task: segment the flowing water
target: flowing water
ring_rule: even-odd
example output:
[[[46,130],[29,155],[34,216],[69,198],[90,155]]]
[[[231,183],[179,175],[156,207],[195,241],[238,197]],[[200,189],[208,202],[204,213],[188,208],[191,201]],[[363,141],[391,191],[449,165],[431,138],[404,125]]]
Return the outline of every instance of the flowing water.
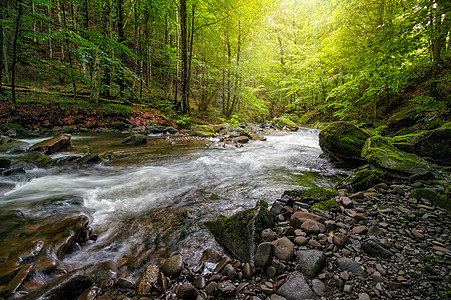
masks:
[[[29,170],[26,174],[0,178],[0,225],[1,258],[17,256],[24,243],[36,243],[42,236],[56,234],[42,223],[51,224],[81,213],[88,216],[95,233],[99,235],[98,241],[87,244],[65,256],[64,263],[81,265],[111,259],[117,261],[126,256],[131,266],[146,263],[175,251],[180,251],[188,262],[194,262],[205,248],[218,246],[203,223],[220,215],[230,215],[242,209],[253,207],[260,198],[272,203],[286,190],[301,189],[314,185],[332,187],[346,172],[336,168],[321,156],[322,152],[318,144],[318,130],[306,129],[294,133],[270,131],[265,134],[267,141],[252,141],[240,149],[229,145],[225,147],[215,140],[197,140],[181,138],[152,139],[148,145],[139,147],[120,145],[123,134],[107,134],[73,137],[73,146],[90,145],[95,152],[113,151],[115,156],[110,162],[85,168],[47,169],[38,168]],[[58,156],[71,154],[63,153]]]

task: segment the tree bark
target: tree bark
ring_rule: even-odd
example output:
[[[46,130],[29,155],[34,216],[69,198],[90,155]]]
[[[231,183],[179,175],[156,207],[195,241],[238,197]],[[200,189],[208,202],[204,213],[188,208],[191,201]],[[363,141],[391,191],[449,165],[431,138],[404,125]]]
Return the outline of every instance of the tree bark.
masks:
[[[181,41],[182,47],[181,51],[182,61],[182,93],[181,108],[183,114],[188,114],[190,113],[188,89],[188,55],[187,32],[187,17],[186,4],[186,0],[179,0],[180,10],[180,15],[181,37]]]
[[[124,22],[123,19],[123,0],[118,0],[118,42],[122,44],[125,42]],[[122,69],[121,67],[119,83],[121,99],[124,95],[125,87],[125,83],[124,79],[125,75]],[[125,56],[123,51],[121,49],[120,58],[122,64],[123,64],[125,59]]]
[[[72,57],[71,52],[69,48],[69,37],[67,33],[65,35],[65,41],[68,52],[68,54],[69,64],[72,72],[76,71],[75,70],[73,67]],[[60,6],[61,5],[63,21],[63,28],[67,30],[67,25],[65,9],[64,4],[61,0]],[[73,75],[72,74],[72,78],[73,94],[75,100],[76,98],[76,94],[77,92],[75,79]]]
[[[23,0],[18,0],[18,12],[15,24],[15,31],[13,43],[13,47],[12,68],[12,104],[11,113],[14,113],[16,110],[16,101],[15,80],[16,63],[17,59],[17,44],[19,36],[20,27],[22,12],[22,8]]]

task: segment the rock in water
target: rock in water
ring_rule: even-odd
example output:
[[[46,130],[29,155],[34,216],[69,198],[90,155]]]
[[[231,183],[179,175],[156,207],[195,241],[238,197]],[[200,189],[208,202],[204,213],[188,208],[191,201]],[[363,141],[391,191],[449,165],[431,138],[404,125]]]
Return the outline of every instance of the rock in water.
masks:
[[[298,271],[296,271],[289,274],[286,281],[280,288],[277,292],[277,294],[289,300],[300,300],[313,299],[317,299],[317,297],[313,291],[310,288],[305,279],[303,274]]]
[[[41,286],[37,289],[33,291],[21,298],[25,300],[37,299],[56,300],[67,300],[76,299],[84,293],[88,289],[95,283],[87,274],[80,270],[75,270],[60,277]]]
[[[0,141],[0,152],[7,153],[16,153],[25,152],[29,149],[29,144],[26,142],[22,141],[18,141],[7,138],[0,138],[3,141]]]
[[[173,256],[172,256],[167,259],[162,267],[162,269],[163,273],[167,276],[177,276],[182,270],[184,265],[183,264],[183,259],[181,254],[177,254]]]
[[[198,125],[194,126],[191,132],[191,135],[201,137],[214,137],[215,135],[215,131],[212,127],[204,125]]]
[[[253,264],[254,262],[253,257],[260,239],[262,230],[269,227],[269,219],[268,204],[264,201],[260,201],[255,208],[242,211],[230,217],[219,216],[218,220],[206,222],[206,225],[210,230],[219,244],[232,254],[244,261]]]
[[[134,146],[139,146],[145,144],[147,144],[148,141],[146,136],[142,134],[134,134],[136,135],[132,135],[122,140],[121,143],[124,144]]]
[[[44,152],[45,155],[49,155],[62,150],[71,146],[71,135],[69,134],[62,134],[62,135],[46,140],[43,141],[36,144],[31,147],[30,151],[37,151]]]
[[[358,128],[352,124],[347,122],[343,122],[334,122],[320,132],[319,137],[319,142],[321,149],[329,155],[331,159],[350,164],[360,164],[365,162],[365,160],[361,158],[361,152],[366,140],[371,136],[368,132]]]
[[[273,123],[276,128],[281,130],[285,128],[291,131],[297,131],[299,128],[294,122],[284,117],[281,117],[273,119]]]

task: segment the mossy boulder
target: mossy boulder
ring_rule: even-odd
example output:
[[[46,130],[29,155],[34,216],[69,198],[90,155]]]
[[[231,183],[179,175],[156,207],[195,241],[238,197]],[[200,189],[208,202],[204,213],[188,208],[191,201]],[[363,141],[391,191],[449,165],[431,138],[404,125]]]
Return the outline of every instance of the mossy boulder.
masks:
[[[287,118],[283,117],[277,117],[279,118],[274,118],[272,122],[275,127],[280,130],[287,129],[291,131],[296,131],[300,128],[294,122]]]
[[[0,131],[1,133],[10,137],[20,138],[24,138],[29,137],[29,132],[22,126],[18,124],[10,123],[5,123],[0,125]]]
[[[420,111],[417,107],[412,107],[410,108],[404,109],[393,115],[387,120],[387,124],[390,128],[394,128],[409,127],[413,125],[415,125],[416,121],[423,117],[424,113]]]
[[[428,130],[433,130],[438,128],[444,125],[443,120],[438,117],[434,117],[425,124],[424,123],[423,129]]]
[[[193,127],[191,131],[191,135],[201,137],[214,137],[215,135],[215,131],[212,127],[205,125],[197,125]]]
[[[438,129],[443,129],[450,128],[451,130],[451,122],[449,122],[444,124]]]
[[[384,174],[380,171],[374,170],[361,170],[349,176],[339,183],[337,184],[336,189],[347,189],[349,192],[354,193],[360,191],[365,191],[370,188],[374,187],[377,184],[384,182],[385,178]]]
[[[340,211],[340,205],[333,199],[329,199],[331,200],[327,200],[319,202],[311,206],[311,210],[330,211]]]
[[[148,143],[147,136],[146,136],[142,134],[135,134],[126,138],[121,141],[122,144],[134,146],[138,146],[143,145]]]
[[[307,190],[302,193],[301,197],[303,201],[309,201],[320,202],[324,201],[329,200],[338,196],[338,191],[334,189],[327,188],[325,187],[316,186]]]
[[[260,241],[261,232],[265,229],[269,227],[269,217],[268,204],[264,201],[259,201],[255,208],[250,209],[239,212],[230,217],[220,216],[217,220],[211,221],[205,223],[210,230],[217,241],[224,249],[240,259],[246,262],[253,264],[255,251]]]
[[[425,188],[415,188],[409,197],[419,200],[424,199],[428,200],[435,205],[442,207],[448,210],[451,210],[451,200],[448,196],[444,195],[442,195],[437,191],[433,189]]]
[[[424,132],[418,135],[414,142],[415,152],[418,156],[426,157],[430,157],[440,164],[444,164],[448,165],[451,164],[451,128],[445,128],[443,129],[438,129],[431,131]]]
[[[365,162],[361,157],[362,149],[366,141],[372,134],[357,127],[350,123],[341,121],[332,123],[321,131],[319,135],[319,144],[322,150],[328,154],[332,160],[334,160],[350,164],[357,164]]]
[[[19,141],[9,138],[1,138],[0,136],[0,153],[18,153],[25,152],[29,149],[29,145],[28,143],[23,141]]]
[[[363,148],[362,155],[368,161],[372,168],[383,171],[386,176],[397,178],[405,178],[417,173],[429,171],[436,173],[436,171],[429,162],[413,154],[405,152],[396,148],[386,139],[380,136],[375,136],[368,139]]]
[[[251,135],[244,129],[239,126],[228,124],[227,123],[225,127],[226,133],[226,134],[233,138],[244,136],[245,137],[251,138]]]
[[[391,131],[391,130],[389,126],[385,124],[378,126],[377,128],[373,130],[373,133],[380,135],[384,135],[382,136],[389,135]]]

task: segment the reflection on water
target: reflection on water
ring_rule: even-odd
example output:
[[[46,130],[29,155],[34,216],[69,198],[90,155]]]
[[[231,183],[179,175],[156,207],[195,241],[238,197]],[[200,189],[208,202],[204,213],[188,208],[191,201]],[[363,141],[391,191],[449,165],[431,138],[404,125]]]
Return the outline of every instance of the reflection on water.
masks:
[[[90,145],[96,153],[111,151],[116,155],[111,162],[82,169],[60,170],[35,169],[24,175],[13,178],[1,178],[1,186],[9,186],[0,190],[0,211],[20,210],[26,217],[39,220],[60,214],[63,218],[69,211],[77,210],[91,217],[91,225],[100,236],[96,243],[91,244],[65,258],[67,262],[87,263],[107,259],[118,259],[125,255],[134,258],[138,264],[175,251],[181,251],[188,260],[195,259],[202,250],[217,245],[202,223],[220,214],[229,215],[244,208],[253,207],[258,199],[264,199],[271,203],[285,190],[302,188],[313,185],[333,186],[344,172],[335,168],[326,160],[319,157],[322,152],[318,144],[318,130],[303,130],[295,133],[273,132],[267,136],[267,142],[254,141],[241,148],[224,147],[211,141],[177,138],[169,140],[165,138],[152,139],[147,146],[135,147],[121,145],[120,140],[125,136],[116,134],[73,137],[74,146]],[[63,205],[54,204],[75,197],[82,197],[83,205],[67,203]],[[4,218],[0,217],[0,242],[4,242],[12,236],[2,233]]]

